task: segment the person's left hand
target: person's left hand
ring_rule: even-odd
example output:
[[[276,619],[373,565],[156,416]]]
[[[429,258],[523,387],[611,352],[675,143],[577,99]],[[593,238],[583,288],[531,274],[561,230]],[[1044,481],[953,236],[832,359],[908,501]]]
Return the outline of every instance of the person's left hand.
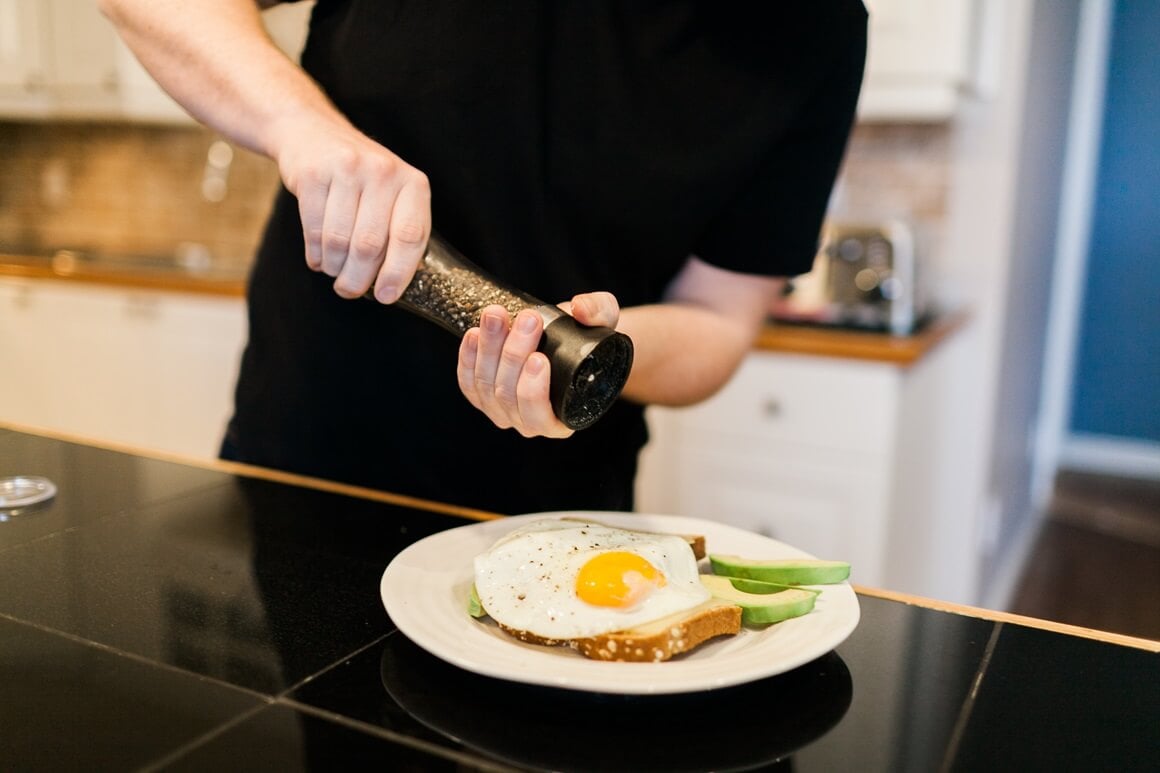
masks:
[[[559,438],[569,437],[574,432],[555,416],[549,398],[550,368],[547,356],[537,350],[543,326],[540,314],[530,309],[521,310],[510,326],[508,311],[495,304],[482,310],[480,327],[469,329],[461,341],[457,372],[460,389],[471,404],[485,414],[497,427],[515,429],[525,437],[541,436]],[[620,308],[614,296],[606,291],[576,295],[570,303],[559,304],[583,325],[615,328],[619,318]]]

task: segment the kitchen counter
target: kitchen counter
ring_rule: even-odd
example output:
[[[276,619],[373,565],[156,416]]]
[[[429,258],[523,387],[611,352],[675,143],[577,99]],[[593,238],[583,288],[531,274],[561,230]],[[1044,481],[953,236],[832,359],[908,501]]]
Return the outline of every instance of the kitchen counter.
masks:
[[[0,474],[47,475],[60,489],[47,506],[0,520],[0,769],[292,770],[366,768],[423,770],[626,769],[744,769],[777,763],[795,771],[997,770],[1155,770],[1160,756],[1160,643],[857,588],[862,617],[857,629],[838,649],[790,672],[739,687],[671,696],[610,696],[510,683],[468,673],[433,658],[399,634],[381,606],[378,583],[384,568],[401,549],[426,535],[489,518],[489,514],[226,463],[189,464],[0,425]]]
[[[916,363],[967,323],[970,315],[960,310],[935,316],[920,326],[910,335],[892,335],[887,333],[777,322],[772,322],[764,327],[755,343],[755,348],[762,351],[823,356],[888,363],[906,367]]]
[[[47,255],[0,250],[0,276],[58,280],[121,287],[163,290],[233,297],[244,297],[248,268],[239,265],[208,262],[188,261],[184,264],[176,259],[146,256],[104,256],[62,249]]]

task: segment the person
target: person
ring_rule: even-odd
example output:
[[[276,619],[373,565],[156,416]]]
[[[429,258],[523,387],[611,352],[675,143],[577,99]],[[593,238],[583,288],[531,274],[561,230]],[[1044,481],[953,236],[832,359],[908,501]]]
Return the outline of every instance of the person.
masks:
[[[787,277],[808,271],[853,120],[866,50],[866,11],[858,0],[755,6],[694,0],[571,0],[482,3],[459,0],[318,0],[299,65],[282,54],[265,34],[255,0],[101,0],[102,9],[149,71],[192,115],[232,141],[275,160],[282,180],[249,280],[249,333],[222,455],[227,458],[502,513],[554,510],[631,510],[638,453],[647,440],[644,405],[691,405],[717,392],[740,364]],[[462,340],[392,304],[406,286],[433,231],[505,284],[564,306],[583,324],[613,326],[633,338],[636,359],[620,400],[594,426],[572,433],[550,412],[547,361],[536,349],[542,326],[537,314],[489,308]],[[380,303],[357,300],[369,290]]]

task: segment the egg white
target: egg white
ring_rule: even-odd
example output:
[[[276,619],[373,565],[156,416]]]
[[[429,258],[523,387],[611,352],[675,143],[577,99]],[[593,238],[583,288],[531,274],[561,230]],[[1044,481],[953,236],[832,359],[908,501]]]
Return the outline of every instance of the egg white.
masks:
[[[682,537],[630,531],[587,522],[557,519],[535,521],[500,538],[490,549],[474,558],[476,591],[487,614],[502,625],[546,639],[562,640],[580,638],[629,629],[702,604],[711,594],[699,581],[697,563],[689,544]],[[667,582],[629,610],[591,605],[576,596],[576,577],[582,566],[595,555],[610,551],[627,551],[641,556],[663,573]]]

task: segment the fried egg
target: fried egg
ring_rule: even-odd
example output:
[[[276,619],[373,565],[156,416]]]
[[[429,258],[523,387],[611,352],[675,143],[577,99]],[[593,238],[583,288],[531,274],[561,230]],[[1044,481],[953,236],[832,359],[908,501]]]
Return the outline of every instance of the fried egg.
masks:
[[[697,563],[690,546],[682,537],[625,530],[583,521],[544,519],[512,531],[474,559],[475,587],[485,612],[502,626],[549,640],[569,640],[629,629],[698,606],[711,596],[699,580]]]

